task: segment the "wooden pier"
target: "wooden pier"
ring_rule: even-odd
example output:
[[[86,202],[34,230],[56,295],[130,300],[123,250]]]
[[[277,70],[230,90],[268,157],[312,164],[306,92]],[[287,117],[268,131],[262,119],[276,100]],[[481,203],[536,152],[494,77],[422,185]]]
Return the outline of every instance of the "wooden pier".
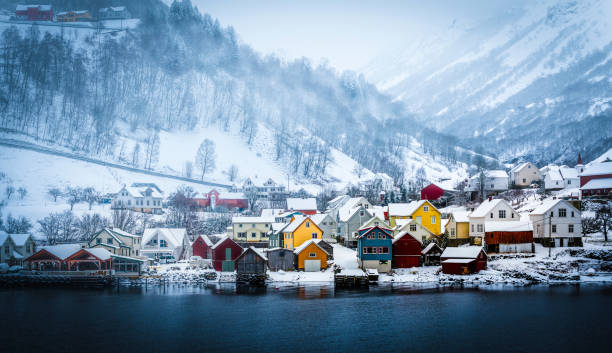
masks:
[[[357,269],[345,269],[347,270],[342,270],[334,275],[335,288],[364,288],[369,286],[370,282],[367,274],[363,270]]]
[[[0,275],[0,287],[68,287],[91,288],[102,288],[112,286],[113,280],[111,276],[80,276],[58,275],[23,275],[20,274],[16,275]]]

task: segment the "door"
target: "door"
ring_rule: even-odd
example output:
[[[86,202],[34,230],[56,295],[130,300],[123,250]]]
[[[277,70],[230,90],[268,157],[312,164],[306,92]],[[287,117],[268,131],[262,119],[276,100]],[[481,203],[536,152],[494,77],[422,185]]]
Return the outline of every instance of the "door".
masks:
[[[560,240],[559,238],[555,238],[554,241],[555,248],[556,247],[560,247]]]
[[[313,272],[320,271],[321,267],[321,260],[306,260],[304,261],[305,271],[308,272]]]
[[[225,251],[225,261],[222,262],[222,271],[225,272],[233,272],[234,270],[234,263],[231,259],[231,248],[226,248]]]

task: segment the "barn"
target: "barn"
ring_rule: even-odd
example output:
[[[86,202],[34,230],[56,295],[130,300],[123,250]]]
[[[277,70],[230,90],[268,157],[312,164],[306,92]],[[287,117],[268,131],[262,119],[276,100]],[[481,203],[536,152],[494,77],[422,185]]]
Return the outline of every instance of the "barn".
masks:
[[[243,275],[265,275],[268,265],[268,257],[259,250],[252,246],[243,251],[235,260],[235,266],[236,272],[238,276]]]
[[[295,253],[291,250],[278,247],[267,250],[268,265],[271,271],[277,271],[281,270],[284,271],[293,271],[295,268]]]
[[[468,247],[447,247],[441,255],[442,272],[446,274],[452,274],[456,275],[476,273],[487,268],[487,256],[483,248],[478,246],[470,246]]]
[[[204,259],[212,259],[212,250],[213,244],[211,240],[205,235],[200,235],[195,240],[192,245],[192,250],[193,256],[198,256]]]
[[[242,254],[243,250],[237,243],[228,237],[224,236],[212,246],[212,258],[213,266],[216,271],[233,272],[235,268],[234,262],[237,257]]]
[[[421,265],[421,243],[413,236],[409,232],[405,231],[398,234],[392,241],[392,268],[404,268],[417,267]]]

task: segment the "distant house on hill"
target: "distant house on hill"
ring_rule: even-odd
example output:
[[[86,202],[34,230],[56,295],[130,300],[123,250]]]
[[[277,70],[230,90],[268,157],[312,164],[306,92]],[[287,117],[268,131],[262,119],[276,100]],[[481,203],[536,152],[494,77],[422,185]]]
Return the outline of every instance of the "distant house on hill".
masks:
[[[287,198],[287,211],[297,211],[307,215],[313,215],[317,213],[317,206],[315,198]]]
[[[484,185],[483,187],[485,192],[490,192],[494,193],[503,191],[508,190],[509,182],[509,178],[507,173],[503,170],[488,170],[483,172],[484,174]],[[472,176],[469,180],[467,190],[475,192],[480,191],[481,185],[481,176],[478,174]]]
[[[540,171],[533,163],[529,162],[519,164],[510,170],[510,183],[517,187],[529,187],[533,183],[539,181],[541,178]]]
[[[596,163],[586,166],[580,176],[580,188],[582,197],[612,197],[612,161],[607,160],[602,162]]]
[[[125,6],[119,6],[117,7],[113,7],[101,8],[98,12],[98,20],[127,19],[132,18],[130,13]]]
[[[421,200],[428,200],[432,201],[437,200],[444,197],[450,197],[457,191],[441,183],[431,183],[424,187],[421,191]]]
[[[163,195],[155,185],[144,184],[134,184],[129,187],[125,186],[115,195],[111,203],[111,209],[127,209],[139,212],[147,213],[160,214],[162,213],[163,205]],[[143,185],[141,186],[134,186],[136,185]]]
[[[77,11],[70,11],[58,12],[56,15],[56,22],[75,22],[90,21],[93,19],[91,15],[88,10],[79,10]]]
[[[213,189],[209,192],[204,194],[202,198],[193,198],[192,201],[193,207],[199,210],[216,210],[221,209],[242,211],[248,208],[248,201],[245,195],[241,192],[224,192],[226,191],[219,192]]]
[[[17,20],[38,21],[53,21],[53,10],[51,5],[17,5],[15,13],[15,17]]]

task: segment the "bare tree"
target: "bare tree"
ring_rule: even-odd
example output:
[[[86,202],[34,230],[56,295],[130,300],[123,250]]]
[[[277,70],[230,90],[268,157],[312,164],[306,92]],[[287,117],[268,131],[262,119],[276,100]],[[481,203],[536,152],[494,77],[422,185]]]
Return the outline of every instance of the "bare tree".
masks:
[[[9,214],[6,221],[6,232],[10,234],[19,234],[28,233],[32,227],[32,225],[29,220],[29,219],[23,216],[19,217],[13,217]]]
[[[18,188],[17,191],[19,195],[21,200],[23,200],[27,194],[27,189],[24,187],[22,186]]]
[[[89,209],[90,210],[92,209],[92,205],[97,202],[101,199],[101,193],[97,191],[92,187],[88,187],[82,190],[82,197],[84,201],[88,203]]]
[[[215,166],[216,153],[215,152],[215,146],[214,142],[209,139],[204,139],[199,148],[197,152],[196,159],[196,165],[199,169],[203,180],[205,175],[210,172],[214,170]]]
[[[608,239],[608,230],[612,229],[612,208],[610,207],[610,203],[606,203],[606,204],[598,208],[595,215],[595,219],[600,225],[600,229],[604,235],[604,239],[607,243]]]
[[[67,201],[70,206],[70,211],[72,211],[75,204],[79,203],[82,199],[82,189],[79,187],[75,187],[67,186],[64,192],[64,195]]]
[[[121,229],[127,232],[133,232],[137,225],[137,219],[133,211],[126,209],[115,209],[113,213],[112,219],[112,223],[113,227]]]
[[[139,167],[140,163],[140,144],[137,143],[134,147],[133,151],[132,152],[132,159],[131,161],[132,167],[137,168]]]
[[[60,190],[57,188],[51,188],[48,190],[48,194],[52,197],[54,202],[57,202],[57,197],[61,196],[62,194],[61,190]]]
[[[154,134],[149,136],[146,141],[145,158],[145,164],[144,168],[150,170],[157,162],[159,158],[160,140],[158,131]]]
[[[237,179],[238,175],[238,167],[234,164],[232,164],[229,168],[227,172],[228,176],[230,182],[234,182]]]
[[[14,186],[10,185],[8,185],[5,190],[5,192],[7,200],[11,200],[10,199],[15,192],[16,191]]]

